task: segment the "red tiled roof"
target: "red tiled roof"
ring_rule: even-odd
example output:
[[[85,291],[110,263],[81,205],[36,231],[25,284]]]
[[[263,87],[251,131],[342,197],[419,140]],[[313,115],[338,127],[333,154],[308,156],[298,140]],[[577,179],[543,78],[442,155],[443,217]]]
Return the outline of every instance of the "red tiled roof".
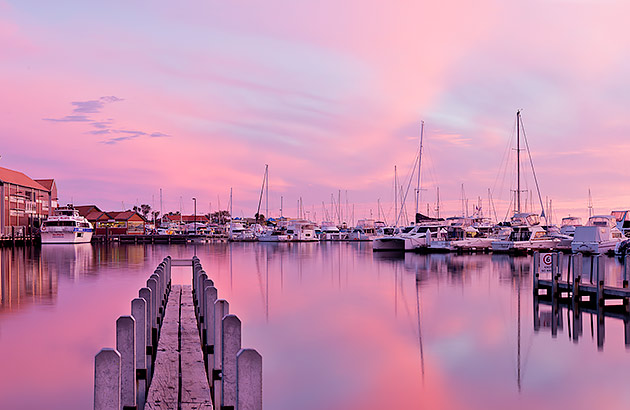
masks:
[[[20,172],[1,167],[0,168],[0,181],[13,184],[45,191],[49,192],[50,190],[34,180],[24,174]]]
[[[142,215],[134,211],[127,210],[129,211],[108,211],[107,214],[108,214],[114,219],[119,221],[124,220],[128,220],[134,216],[134,215],[138,215],[142,220],[146,220],[142,217]]]
[[[95,211],[99,212],[103,212],[95,205],[85,205],[81,206],[74,206],[74,208],[78,210],[80,215],[85,216]]]
[[[54,179],[35,179],[35,181],[43,186],[48,190],[51,191],[54,183]]]
[[[104,220],[114,219],[111,215],[105,212],[103,212],[99,210],[94,210],[85,216],[89,221],[93,221]]]

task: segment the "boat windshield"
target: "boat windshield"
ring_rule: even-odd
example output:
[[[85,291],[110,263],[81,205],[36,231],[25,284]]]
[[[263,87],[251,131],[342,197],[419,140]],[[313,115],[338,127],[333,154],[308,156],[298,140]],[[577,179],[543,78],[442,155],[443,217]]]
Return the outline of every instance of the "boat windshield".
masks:
[[[77,222],[75,221],[45,221],[44,224],[45,227],[50,227],[69,226],[77,226]]]

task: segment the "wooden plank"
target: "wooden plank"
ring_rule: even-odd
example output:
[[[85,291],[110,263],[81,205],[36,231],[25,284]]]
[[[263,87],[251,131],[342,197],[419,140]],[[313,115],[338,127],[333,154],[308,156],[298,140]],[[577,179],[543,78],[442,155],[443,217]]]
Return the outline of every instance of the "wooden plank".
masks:
[[[174,409],[178,408],[179,372],[180,365],[179,358],[179,303],[181,290],[181,286],[174,286],[172,290],[168,301],[157,350],[153,378],[150,386],[145,409]]]
[[[194,305],[192,299],[192,287],[189,285],[183,287],[181,309],[181,362],[182,382],[181,399],[182,409],[212,409],[210,394],[210,390],[205,369],[198,329],[194,311]]]
[[[171,262],[171,266],[177,266],[192,267],[193,262],[192,259],[172,259]]]

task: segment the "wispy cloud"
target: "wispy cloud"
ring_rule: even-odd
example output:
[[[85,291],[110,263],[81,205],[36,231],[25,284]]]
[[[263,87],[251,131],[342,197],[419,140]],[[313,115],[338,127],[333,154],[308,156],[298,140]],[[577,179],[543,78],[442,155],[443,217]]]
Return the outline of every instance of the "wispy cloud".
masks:
[[[43,120],[47,121],[58,122],[88,122],[92,121],[91,119],[84,115],[69,115],[59,118],[44,118]]]
[[[150,132],[139,130],[115,128],[115,121],[113,118],[101,119],[96,119],[85,114],[101,114],[108,104],[123,101],[125,99],[115,96],[103,96],[97,99],[82,101],[71,101],[72,109],[73,114],[64,116],[59,118],[42,118],[46,121],[57,122],[74,122],[89,123],[95,130],[86,131],[85,134],[110,137],[100,142],[106,144],[115,144],[119,142],[130,140],[145,136],[152,138],[156,138],[171,137],[171,135],[157,131]]]

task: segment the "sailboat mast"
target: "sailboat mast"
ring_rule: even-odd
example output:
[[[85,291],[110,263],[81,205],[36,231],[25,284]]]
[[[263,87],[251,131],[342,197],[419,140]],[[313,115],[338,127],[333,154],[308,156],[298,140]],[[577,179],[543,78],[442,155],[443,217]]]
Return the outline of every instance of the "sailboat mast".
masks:
[[[520,195],[521,191],[520,182],[520,110],[517,110],[517,120],[516,118],[517,124],[517,193],[516,191],[517,199],[517,213],[521,213],[521,206]]]
[[[437,218],[440,218],[440,202],[439,187],[437,187],[437,205],[436,209],[437,213]]]
[[[421,160],[423,144],[423,137],[424,121],[421,121],[421,127],[420,144],[418,158],[417,176],[416,199],[416,215],[419,211],[420,193],[421,172],[420,174],[421,166]]]
[[[394,174],[395,196],[395,226],[398,226],[398,199],[397,194],[398,196],[397,187],[397,168],[395,164],[394,169]]]
[[[266,195],[265,193],[266,199],[266,206],[265,213],[267,220],[269,217],[269,209],[268,205],[269,205],[268,201],[269,187],[269,183],[268,178],[269,180],[268,169],[268,165],[266,165],[265,173],[266,185],[265,183],[266,189]]]

